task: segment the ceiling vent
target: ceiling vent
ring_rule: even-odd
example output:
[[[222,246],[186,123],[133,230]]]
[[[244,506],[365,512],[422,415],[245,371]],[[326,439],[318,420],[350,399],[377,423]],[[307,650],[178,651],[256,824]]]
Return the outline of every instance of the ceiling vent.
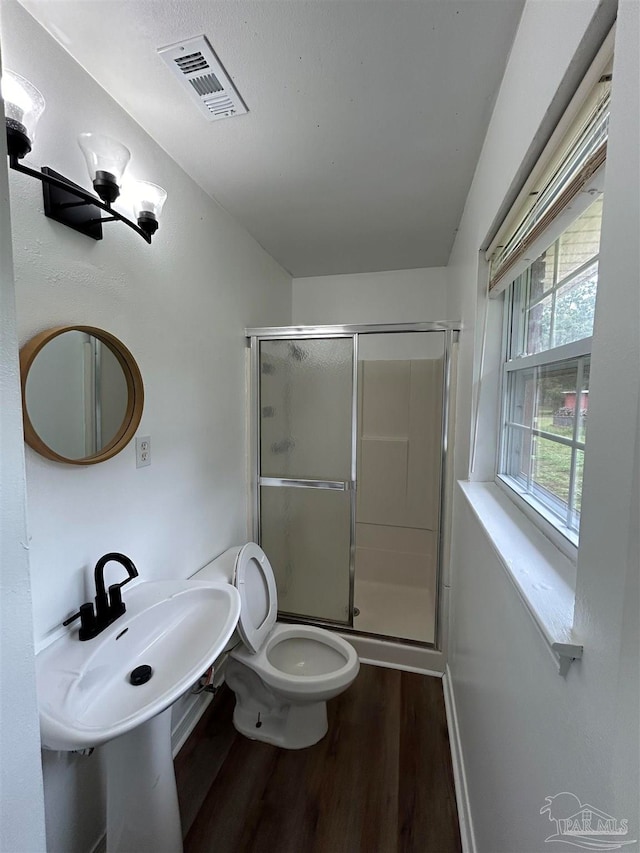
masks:
[[[157,50],[172,72],[189,92],[207,119],[211,121],[246,114],[248,110],[220,63],[204,35],[181,42]]]

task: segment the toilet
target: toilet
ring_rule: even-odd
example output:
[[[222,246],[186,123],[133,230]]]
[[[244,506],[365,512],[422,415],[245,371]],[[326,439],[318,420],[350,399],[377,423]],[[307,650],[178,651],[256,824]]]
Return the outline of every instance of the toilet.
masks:
[[[230,651],[224,678],[237,697],[233,719],[235,728],[246,737],[289,749],[300,749],[317,743],[326,733],[328,728],[326,702],[348,688],[359,673],[359,661],[355,649],[338,635],[314,626],[277,623],[277,595],[275,578],[267,556],[257,544],[251,542],[242,546],[231,548],[198,572],[196,577],[235,584],[240,594],[241,610],[237,630],[226,649]]]

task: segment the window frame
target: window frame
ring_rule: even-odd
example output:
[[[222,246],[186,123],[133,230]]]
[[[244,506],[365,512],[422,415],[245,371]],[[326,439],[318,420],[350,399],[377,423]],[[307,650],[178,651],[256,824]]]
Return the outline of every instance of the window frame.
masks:
[[[584,454],[586,446],[586,435],[579,439],[579,414],[574,414],[573,431],[571,438],[548,433],[532,424],[519,426],[512,420],[511,411],[513,396],[510,392],[510,378],[519,372],[534,370],[534,384],[537,388],[537,370],[541,367],[551,367],[565,363],[569,366],[576,365],[577,390],[582,390],[584,363],[590,360],[593,335],[531,354],[514,353],[515,348],[526,343],[526,316],[531,307],[552,295],[551,340],[554,322],[556,294],[565,285],[599,260],[599,251],[561,280],[557,279],[557,249],[552,287],[530,304],[530,266],[503,291],[503,311],[501,360],[499,425],[495,472],[495,482],[525,514],[565,555],[576,562],[579,543],[579,521],[574,530],[568,523],[573,513],[572,506],[577,474],[575,459],[578,450]],[[511,437],[514,430],[527,429],[531,438],[537,436],[571,448],[571,462],[569,474],[569,492],[566,511],[560,501],[554,512],[552,496],[543,501],[542,489],[532,488],[531,476],[526,485],[510,473]],[[562,233],[551,245],[559,243]]]

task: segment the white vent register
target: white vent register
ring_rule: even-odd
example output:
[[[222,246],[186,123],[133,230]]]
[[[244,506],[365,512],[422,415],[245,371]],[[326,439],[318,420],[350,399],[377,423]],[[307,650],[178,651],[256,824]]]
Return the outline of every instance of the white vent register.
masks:
[[[200,36],[158,49],[160,55],[174,75],[191,94],[203,114],[210,121],[246,114],[248,110],[205,37]]]

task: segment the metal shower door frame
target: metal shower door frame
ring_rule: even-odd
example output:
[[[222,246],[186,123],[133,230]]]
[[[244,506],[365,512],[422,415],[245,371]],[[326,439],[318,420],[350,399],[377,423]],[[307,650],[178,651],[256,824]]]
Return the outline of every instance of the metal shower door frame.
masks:
[[[350,493],[349,507],[350,519],[349,575],[348,620],[343,622],[282,612],[284,616],[294,617],[299,621],[313,623],[318,622],[342,629],[353,628],[354,607],[356,487],[357,421],[358,343],[357,334],[329,333],[299,334],[297,328],[293,334],[286,327],[275,329],[246,329],[246,335],[250,338],[251,356],[251,457],[250,463],[252,496],[252,534],[255,542],[261,541],[261,521],[260,488],[264,486],[346,491]],[[260,419],[261,413],[260,386],[260,343],[265,340],[335,339],[338,338],[352,338],[352,391],[350,479],[345,481],[312,479],[264,477],[260,476],[261,464]]]
[[[250,451],[252,534],[254,541],[259,542],[261,535],[260,486],[280,486],[350,491],[349,620],[343,623],[321,618],[282,613],[301,622],[326,625],[340,630],[358,633],[353,624],[354,613],[355,561],[357,478],[358,408],[358,358],[359,336],[369,334],[431,332],[445,332],[445,341],[443,363],[440,482],[436,557],[436,593],[434,605],[434,643],[424,643],[386,635],[366,634],[384,640],[389,640],[440,649],[440,609],[442,566],[445,530],[444,510],[446,496],[450,390],[451,384],[451,357],[452,347],[460,328],[459,323],[441,322],[425,322],[408,324],[369,324],[248,328],[244,331],[250,347]],[[307,340],[333,338],[352,338],[352,360],[351,479],[346,481],[261,477],[260,418],[260,343],[264,340]]]

